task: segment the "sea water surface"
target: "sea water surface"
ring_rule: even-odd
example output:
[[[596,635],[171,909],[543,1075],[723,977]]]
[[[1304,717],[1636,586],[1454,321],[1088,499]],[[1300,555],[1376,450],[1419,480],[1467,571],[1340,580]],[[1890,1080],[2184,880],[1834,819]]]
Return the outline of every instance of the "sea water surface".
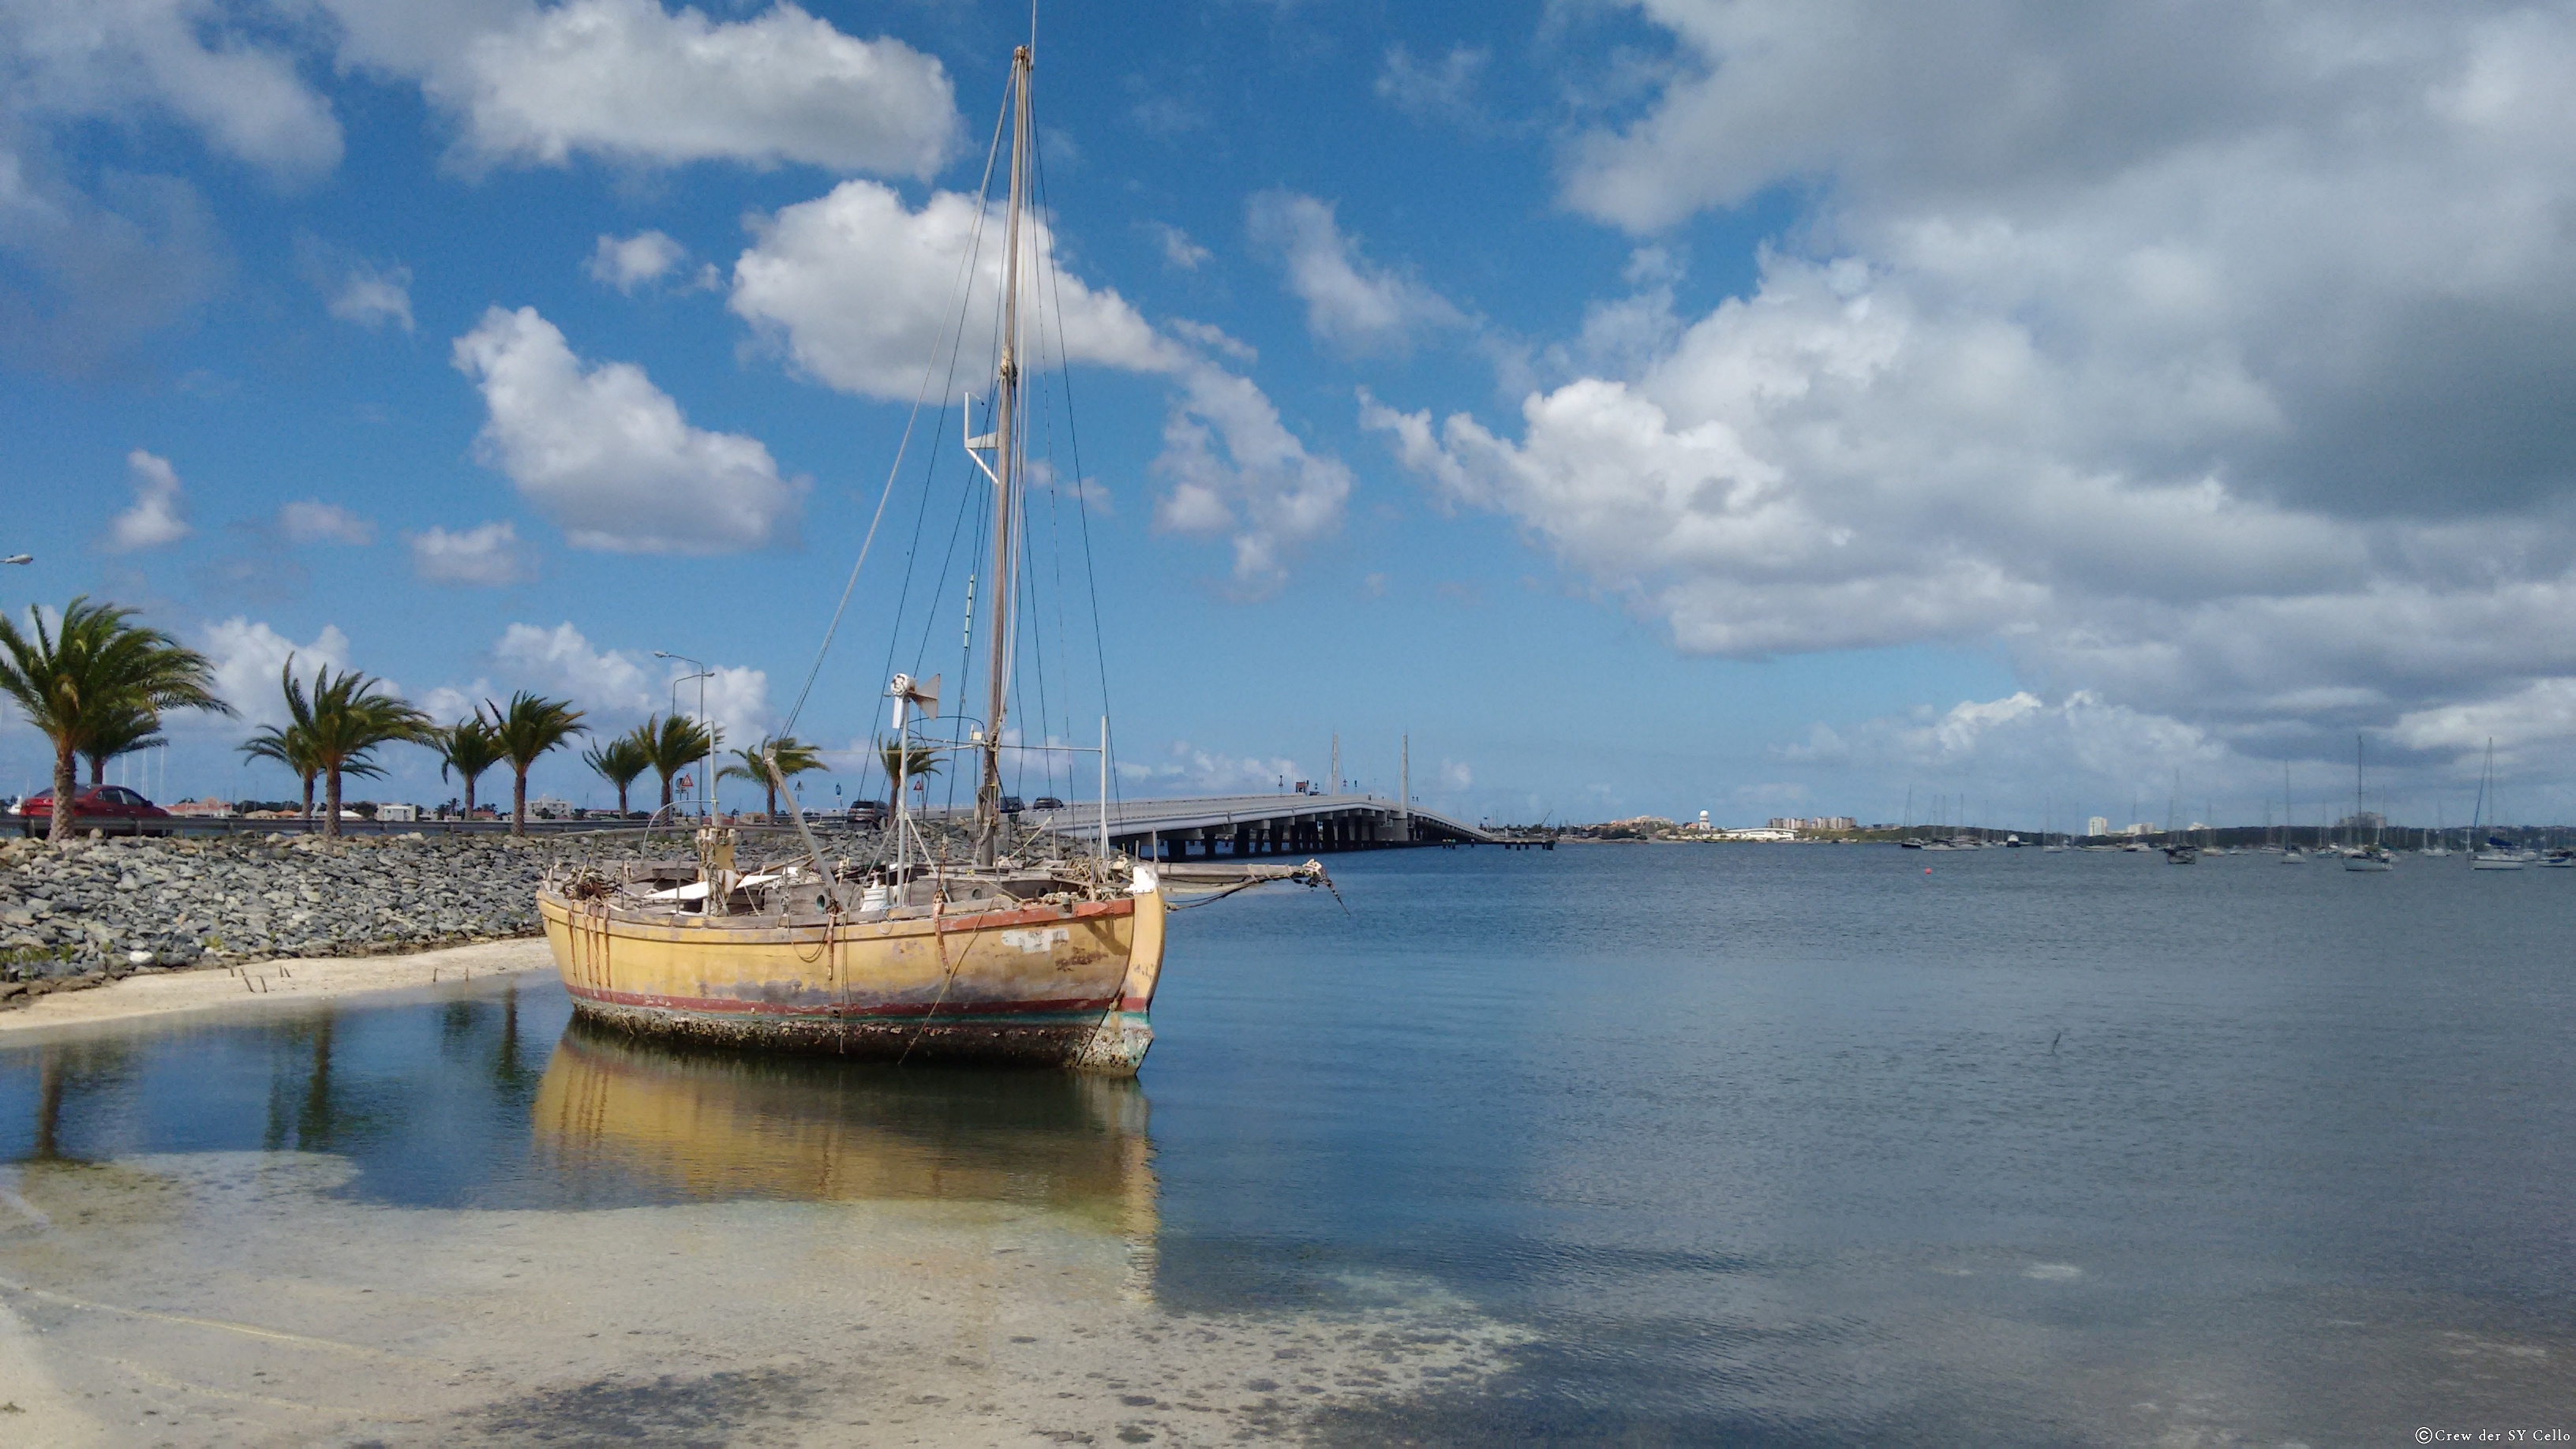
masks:
[[[313,1164],[331,1169],[259,1220],[289,1236],[335,1213],[470,1224],[619,1223],[648,1236],[680,1214],[897,1204],[907,1231],[1045,1222],[1054,1237],[974,1240],[958,1260],[996,1304],[975,1332],[1053,1362],[1055,1339],[993,1326],[1061,1305],[980,1280],[983,1253],[1066,1253],[1074,1274],[1086,1231],[1120,1247],[1100,1301],[1142,1304],[1134,1342],[1192,1354],[1182,1323],[1212,1334],[1203,1373],[1161,1390],[1115,1381],[1116,1435],[1131,1442],[2224,1444],[2415,1443],[2419,1432],[2576,1433],[2576,872],[2471,873],[2460,859],[2405,858],[2392,874],[2260,855],[2173,867],[2155,855],[1873,848],[1570,846],[1552,852],[1393,851],[1329,860],[1348,911],[1326,893],[1273,889],[1177,916],[1140,1082],[673,1055],[571,1027],[565,998],[545,977],[251,1019],[148,1024],[0,1050],[0,1154],[42,1228],[0,1230],[0,1275],[33,1274],[38,1240],[142,1231],[100,1205],[96,1175],[121,1165],[181,1185],[163,1216],[218,1214],[236,1180],[214,1164]],[[786,1393],[783,1419],[736,1383],[734,1418],[622,1399],[613,1421],[578,1412],[472,1421],[481,1437],[559,1442],[870,1442],[864,1382]],[[813,1295],[818,1249],[779,1218],[691,1219],[674,1263],[719,1253],[729,1275],[793,1277]],[[1296,1379],[1364,1321],[1404,1338],[1413,1368],[1380,1378],[1350,1360]],[[49,1249],[55,1299],[185,1227],[98,1247],[100,1267]],[[766,1299],[759,1333],[824,1327],[823,1299]],[[1299,1347],[1220,1349],[1209,1326],[1312,1335]],[[265,1270],[207,1280],[188,1311],[208,1319]],[[908,1433],[978,1443],[980,1431],[920,1408]]]

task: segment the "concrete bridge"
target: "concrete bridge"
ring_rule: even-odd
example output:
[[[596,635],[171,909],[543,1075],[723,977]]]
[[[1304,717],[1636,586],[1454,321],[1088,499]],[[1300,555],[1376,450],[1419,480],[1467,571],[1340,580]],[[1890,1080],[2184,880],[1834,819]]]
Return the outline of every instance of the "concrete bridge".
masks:
[[[1498,843],[1497,836],[1445,815],[1372,795],[1269,794],[1187,799],[1133,800],[1110,805],[1107,830],[1113,847],[1140,858],[1178,859],[1299,855],[1408,846]],[[1065,835],[1091,841],[1101,832],[1098,805],[1077,804],[1058,810],[1028,812],[1020,817],[1024,827],[1051,828]]]

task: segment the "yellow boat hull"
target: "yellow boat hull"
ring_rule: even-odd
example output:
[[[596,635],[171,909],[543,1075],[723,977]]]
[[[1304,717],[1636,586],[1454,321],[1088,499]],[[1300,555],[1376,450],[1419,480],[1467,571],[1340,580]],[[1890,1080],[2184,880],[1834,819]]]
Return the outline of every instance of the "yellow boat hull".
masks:
[[[632,910],[542,890],[537,900],[553,955],[578,1014],[607,1027],[731,1047],[832,1053],[857,1059],[1002,1061],[1133,1075],[1153,1040],[1148,1017],[1162,962],[1166,903],[1158,891],[1087,903],[1028,902],[973,914],[873,921],[714,916]]]

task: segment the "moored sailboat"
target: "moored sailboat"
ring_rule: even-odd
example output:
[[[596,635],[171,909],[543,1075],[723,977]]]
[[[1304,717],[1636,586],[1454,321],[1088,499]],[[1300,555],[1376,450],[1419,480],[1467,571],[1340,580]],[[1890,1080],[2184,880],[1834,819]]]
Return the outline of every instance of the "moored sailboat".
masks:
[[[2356,735],[2356,806],[2353,818],[2352,837],[2344,850],[2344,869],[2354,872],[2383,872],[2393,870],[2394,855],[2380,842],[2378,825],[2371,826],[2372,838],[2365,843],[2360,837],[2367,815],[2363,771],[2363,736]]]
[[[816,838],[772,757],[762,762],[795,826],[783,858],[744,868],[745,835],[710,818],[695,834],[695,861],[581,866],[548,878],[538,893],[539,913],[576,1013],[608,1028],[725,1046],[827,1052],[853,1057],[1005,1061],[1134,1074],[1152,1041],[1149,1013],[1163,967],[1170,883],[1153,862],[1125,859],[1108,848],[1109,733],[1102,719],[1098,835],[1089,842],[1021,828],[1004,786],[1003,751],[1086,754],[1088,747],[1011,742],[1015,607],[1028,584],[1021,499],[1030,466],[1025,407],[1022,286],[1036,282],[1037,227],[1024,224],[1031,197],[1033,50],[1015,49],[1005,107],[1011,151],[989,432],[967,439],[968,454],[991,488],[991,551],[982,619],[967,588],[970,647],[980,626],[987,687],[981,717],[940,712],[938,682],[897,673],[889,685],[894,734],[885,754],[894,796],[891,821],[867,849],[835,857]],[[942,750],[974,759],[977,781],[971,819],[937,818],[916,807],[906,781]],[[1221,890],[1272,880],[1326,883],[1319,862],[1191,866],[1193,879],[1223,875]]]
[[[2472,869],[2482,871],[2521,870],[2532,863],[2534,856],[2503,837],[2490,833],[2481,844],[2479,837],[2487,808],[2495,797],[2493,778],[2493,741],[2491,736],[2487,744],[2478,798],[2469,835],[2469,862]]]

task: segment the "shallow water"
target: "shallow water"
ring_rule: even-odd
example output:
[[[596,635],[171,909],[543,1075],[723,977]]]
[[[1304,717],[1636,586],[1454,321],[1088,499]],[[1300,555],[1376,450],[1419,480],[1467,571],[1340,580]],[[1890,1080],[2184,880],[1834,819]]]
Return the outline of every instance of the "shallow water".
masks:
[[[2576,872],[2472,873],[2455,857],[2368,876],[2251,855],[2174,869],[2155,856],[1756,847],[1571,847],[1548,853],[1414,851],[1333,861],[1353,914],[1302,891],[1247,895],[1180,916],[1142,1082],[668,1056],[570,1030],[562,993],[533,979],[256,1020],[134,1027],[0,1051],[0,1301],[34,1328],[67,1406],[151,1402],[108,1435],[149,1442],[519,1439],[550,1442],[1024,1441],[1032,1433],[1179,1443],[1274,1435],[1363,1442],[2386,1443],[2424,1428],[2576,1431],[2576,1050],[2568,1042]],[[268,1389],[307,1355],[171,1319],[241,1325],[421,1360],[363,1402]],[[841,1334],[879,1344],[854,1374]]]

